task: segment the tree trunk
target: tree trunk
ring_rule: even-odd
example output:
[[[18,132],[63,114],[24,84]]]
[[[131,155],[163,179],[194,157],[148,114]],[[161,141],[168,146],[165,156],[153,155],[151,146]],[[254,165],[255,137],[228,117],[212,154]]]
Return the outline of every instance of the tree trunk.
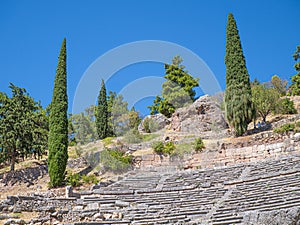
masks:
[[[15,150],[13,150],[11,156],[11,162],[10,167],[10,171],[14,171],[15,169]]]

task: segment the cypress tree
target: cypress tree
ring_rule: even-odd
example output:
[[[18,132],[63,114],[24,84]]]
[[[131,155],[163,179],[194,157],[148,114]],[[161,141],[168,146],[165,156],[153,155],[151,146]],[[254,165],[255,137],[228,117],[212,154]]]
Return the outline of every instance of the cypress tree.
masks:
[[[107,100],[106,89],[105,85],[104,80],[102,80],[101,89],[99,93],[98,99],[98,103],[96,115],[96,126],[98,135],[100,139],[103,139],[109,136],[109,132],[108,115],[108,105]]]
[[[248,124],[251,122],[255,115],[254,106],[253,108],[251,89],[249,75],[246,67],[246,63],[237,27],[236,22],[231,12],[228,16],[226,35],[226,54],[225,58],[226,70],[226,80],[225,101],[225,105],[226,117],[229,123],[234,130],[236,136],[241,136],[247,129]]]
[[[67,150],[68,146],[68,126],[67,111],[68,107],[67,88],[66,63],[66,38],[63,41],[58,60],[58,65],[56,70],[56,74],[53,93],[52,100],[50,108],[49,125],[49,134],[48,145],[49,151],[48,164],[49,168],[50,182],[53,187],[61,186],[64,180],[66,166],[67,164],[68,154]]]

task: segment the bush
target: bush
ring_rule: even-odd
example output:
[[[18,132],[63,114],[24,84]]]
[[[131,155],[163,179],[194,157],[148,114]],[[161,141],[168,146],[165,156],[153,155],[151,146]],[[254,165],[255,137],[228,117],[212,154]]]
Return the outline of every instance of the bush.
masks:
[[[279,103],[278,111],[280,111],[277,113],[286,114],[296,114],[297,112],[297,111],[294,106],[294,102],[287,98],[284,98],[280,100]]]
[[[276,133],[282,134],[287,133],[290,131],[294,131],[295,129],[295,124],[291,123],[287,124],[285,124],[279,127],[274,129],[273,131]]]
[[[83,182],[87,184],[97,184],[99,181],[97,177],[95,176],[97,175],[92,174],[94,175],[84,175],[81,177]]]
[[[139,143],[143,140],[143,136],[141,135],[137,129],[132,129],[128,131],[124,136],[125,139],[127,143]]]
[[[164,148],[164,143],[161,141],[156,141],[158,142],[154,142],[152,145],[153,150],[158,154],[163,154]]]
[[[196,139],[194,144],[194,148],[196,152],[201,152],[205,147],[205,146],[203,141],[200,137]]]
[[[123,152],[117,149],[113,150],[109,149],[106,149],[100,152],[100,161],[106,171],[119,172],[124,172],[128,170],[131,166],[133,161],[133,157],[131,155],[127,155]]]
[[[154,143],[153,143],[152,147],[155,152],[156,153],[162,155],[162,154],[165,155],[172,155],[174,152],[176,148],[175,144],[172,142],[167,142],[165,145],[163,142],[159,141]]]
[[[74,174],[71,173],[70,175],[67,175],[66,182],[67,185],[71,185],[72,187],[76,187],[80,185],[82,183],[80,182],[81,178],[80,175],[76,173]]]
[[[174,150],[175,152],[176,147],[174,143],[172,142],[167,142],[164,147],[164,153],[163,151],[164,155],[169,155],[173,154]]]

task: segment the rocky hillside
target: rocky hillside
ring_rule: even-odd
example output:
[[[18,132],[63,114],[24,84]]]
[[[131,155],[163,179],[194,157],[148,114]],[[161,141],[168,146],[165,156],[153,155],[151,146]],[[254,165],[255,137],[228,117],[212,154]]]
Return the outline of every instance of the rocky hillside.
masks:
[[[7,224],[192,224],[260,224],[300,224],[300,191],[298,187],[300,182],[300,133],[290,132],[283,134],[275,134],[272,129],[287,123],[300,120],[300,115],[274,117],[268,127],[250,131],[248,136],[232,138],[219,105],[210,96],[203,96],[189,106],[177,110],[170,119],[158,115],[149,117],[158,125],[154,134],[144,134],[148,138],[137,144],[130,144],[120,137],[105,142],[98,142],[70,149],[69,169],[78,173],[85,172],[100,174],[99,178],[106,177],[110,182],[100,182],[96,185],[83,187],[72,190],[72,187],[47,190],[48,178],[46,163],[37,163],[27,169],[23,168],[14,173],[0,173],[1,196],[3,200],[0,204],[0,222]],[[88,164],[90,158],[103,150],[105,146],[122,146],[123,150],[135,156],[135,169],[124,174],[102,174]],[[176,156],[165,156],[154,154],[151,144],[156,141],[173,141],[180,150]],[[203,151],[196,153],[191,146],[197,137],[203,138],[206,147]],[[140,126],[140,131],[146,131]]]

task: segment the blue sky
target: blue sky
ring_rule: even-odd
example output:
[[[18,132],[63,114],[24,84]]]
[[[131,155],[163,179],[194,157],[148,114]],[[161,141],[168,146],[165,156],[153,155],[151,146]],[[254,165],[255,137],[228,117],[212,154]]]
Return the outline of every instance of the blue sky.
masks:
[[[51,100],[53,84],[57,63],[57,59],[63,38],[67,37],[67,57],[68,91],[70,112],[77,86],[84,73],[97,58],[114,48],[134,41],[151,40],[160,40],[175,43],[196,53],[209,66],[224,91],[225,87],[225,66],[224,62],[227,14],[232,11],[236,19],[251,80],[256,77],[261,81],[268,81],[275,74],[288,81],[295,73],[292,55],[300,41],[299,19],[300,11],[300,0],[280,0],[276,1],[258,0],[249,1],[243,0],[206,0],[153,0],[149,1],[133,0],[124,1],[120,0],[56,1],[25,1],[3,0],[0,3],[0,72],[1,76],[0,91],[8,92],[9,81],[25,89],[37,100],[41,100],[43,106],[48,105]],[[152,63],[146,62],[126,67],[114,74],[107,84],[109,90],[119,91],[134,79],[150,75],[163,76],[165,72],[161,63]],[[143,101],[136,106],[144,113],[148,113],[143,108],[148,101]],[[101,77],[101,70],[97,76]]]

